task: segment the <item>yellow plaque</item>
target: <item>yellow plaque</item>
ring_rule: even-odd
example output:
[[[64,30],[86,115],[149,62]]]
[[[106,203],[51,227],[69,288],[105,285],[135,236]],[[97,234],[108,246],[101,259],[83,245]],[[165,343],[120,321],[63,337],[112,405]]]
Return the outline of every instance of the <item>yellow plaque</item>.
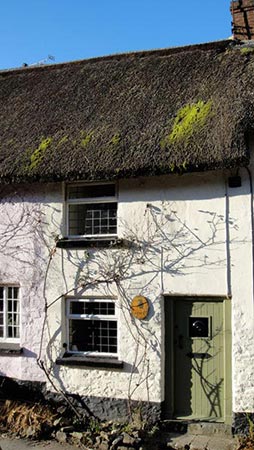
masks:
[[[149,303],[147,299],[145,297],[141,296],[135,296],[132,301],[131,304],[131,312],[134,317],[141,320],[146,318],[148,314],[149,310]]]

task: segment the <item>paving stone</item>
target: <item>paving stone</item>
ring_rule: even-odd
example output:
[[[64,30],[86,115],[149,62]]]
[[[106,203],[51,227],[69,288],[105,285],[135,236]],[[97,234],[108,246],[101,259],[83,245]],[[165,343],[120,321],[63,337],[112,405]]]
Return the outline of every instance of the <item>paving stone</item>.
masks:
[[[209,439],[207,446],[207,450],[235,450],[238,446],[238,442],[237,438],[229,438],[217,437],[213,437]]]
[[[238,441],[236,438],[225,436],[215,436],[197,435],[193,435],[186,433],[188,434],[180,435],[176,436],[175,434],[167,435],[167,447],[172,448],[176,450],[236,450]]]
[[[194,438],[193,438],[190,446],[190,450],[202,450],[207,449],[207,445],[209,441],[210,438],[208,436],[202,435],[195,435]],[[220,447],[216,449],[218,450],[222,450]]]
[[[180,435],[176,436],[175,434],[171,434],[173,435],[167,439],[167,445],[168,447],[172,447],[173,449],[182,450],[187,450],[187,446],[189,448],[194,438],[194,436],[188,434]]]

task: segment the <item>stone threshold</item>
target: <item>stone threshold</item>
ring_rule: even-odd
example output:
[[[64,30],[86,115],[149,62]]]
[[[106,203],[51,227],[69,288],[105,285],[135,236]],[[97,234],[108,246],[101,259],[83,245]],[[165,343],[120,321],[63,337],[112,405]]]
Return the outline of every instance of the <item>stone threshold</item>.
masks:
[[[177,435],[173,433],[169,433],[165,438],[165,442],[167,449],[178,450],[213,450],[235,450],[239,447],[239,442],[237,437],[230,436],[216,435],[204,435],[191,434],[189,433]]]
[[[160,426],[163,431],[168,432],[183,434],[197,435],[216,436],[227,436],[231,437],[233,434],[232,426],[224,423],[218,422],[199,421],[183,420],[162,420]]]

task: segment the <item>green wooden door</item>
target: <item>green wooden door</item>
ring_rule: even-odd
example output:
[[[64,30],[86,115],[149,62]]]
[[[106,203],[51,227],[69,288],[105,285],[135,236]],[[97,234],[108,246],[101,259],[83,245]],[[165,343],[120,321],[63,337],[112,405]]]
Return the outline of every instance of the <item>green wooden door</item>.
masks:
[[[173,313],[173,359],[174,363],[173,386],[173,392],[174,400],[173,413],[175,418],[179,418],[207,420],[224,420],[224,389],[225,385],[224,360],[224,324],[223,301],[219,301],[185,300],[181,299],[174,302]]]

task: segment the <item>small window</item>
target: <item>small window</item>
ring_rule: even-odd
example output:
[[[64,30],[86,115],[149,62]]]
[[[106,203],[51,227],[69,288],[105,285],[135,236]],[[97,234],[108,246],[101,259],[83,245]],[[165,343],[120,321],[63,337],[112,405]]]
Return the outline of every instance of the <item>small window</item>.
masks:
[[[117,233],[117,207],[116,188],[115,184],[109,184],[83,185],[67,185],[67,232],[68,236],[76,238],[83,237],[93,238],[100,237],[116,237]]]
[[[74,353],[96,354],[105,355],[117,355],[117,322],[115,302],[109,299],[91,299],[67,299],[67,348],[69,352]]]
[[[19,288],[15,286],[0,286],[0,341],[8,341],[10,342],[19,340],[20,336],[20,309]]]

